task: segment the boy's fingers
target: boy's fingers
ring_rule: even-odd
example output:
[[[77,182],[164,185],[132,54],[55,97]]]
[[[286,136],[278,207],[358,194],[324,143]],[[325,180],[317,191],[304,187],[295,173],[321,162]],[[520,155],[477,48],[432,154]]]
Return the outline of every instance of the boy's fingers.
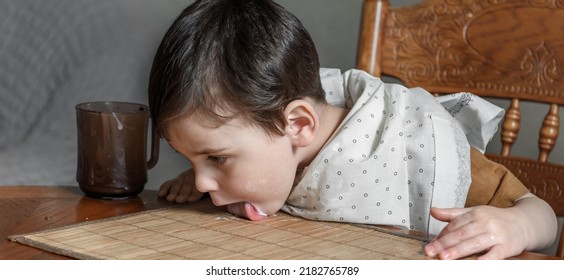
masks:
[[[502,250],[500,246],[493,246],[487,253],[481,256],[477,257],[477,259],[482,260],[497,260],[505,258]]]
[[[168,195],[171,185],[171,181],[167,181],[161,185],[158,192],[158,197],[166,197]]]
[[[470,208],[437,208],[433,207],[432,209],[431,207],[431,216],[440,221],[447,222],[449,222],[458,217],[470,211]]]
[[[169,189],[167,200],[171,201],[175,201],[176,197],[177,197],[182,185],[181,182],[175,181],[174,181]]]
[[[468,217],[463,215],[470,211],[470,208],[431,208],[431,215],[436,219],[448,223],[435,238],[435,240],[443,238],[446,235],[452,232],[459,230],[466,225],[472,221]]]
[[[180,203],[184,203],[198,200],[204,195],[195,189],[196,188],[188,187],[185,186],[180,189],[180,193],[176,196],[175,202]]]
[[[200,200],[203,196],[205,194],[198,191],[194,188],[193,188],[191,193],[187,200],[188,201],[190,202]]]
[[[493,241],[487,233],[480,232],[466,228],[467,229],[458,230],[433,241],[424,248],[425,252],[428,256],[434,256],[438,255],[440,259],[456,259],[481,252],[489,248],[494,245]]]
[[[184,203],[188,201],[188,195],[184,194],[180,194],[176,195],[176,196],[174,200],[177,203]]]

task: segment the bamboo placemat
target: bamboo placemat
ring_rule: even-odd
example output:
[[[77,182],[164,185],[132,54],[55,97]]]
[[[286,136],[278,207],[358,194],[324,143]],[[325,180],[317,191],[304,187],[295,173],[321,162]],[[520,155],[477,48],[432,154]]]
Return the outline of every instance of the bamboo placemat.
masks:
[[[250,221],[233,216],[214,206],[207,200],[192,204],[143,212],[136,214],[89,222],[33,233],[11,236],[10,240],[48,251],[79,259],[274,259],[427,259],[422,250],[424,242],[415,239],[402,237],[363,227],[342,223],[311,221],[291,216],[281,212],[262,221]]]

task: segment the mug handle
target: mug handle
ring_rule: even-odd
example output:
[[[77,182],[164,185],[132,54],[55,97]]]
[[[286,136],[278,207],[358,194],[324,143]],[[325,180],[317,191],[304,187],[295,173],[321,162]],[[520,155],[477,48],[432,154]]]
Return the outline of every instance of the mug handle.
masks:
[[[150,169],[154,167],[157,163],[159,156],[159,143],[160,139],[158,133],[155,128],[151,124],[151,135],[152,133],[151,142],[151,155],[149,160],[147,163],[147,169]]]

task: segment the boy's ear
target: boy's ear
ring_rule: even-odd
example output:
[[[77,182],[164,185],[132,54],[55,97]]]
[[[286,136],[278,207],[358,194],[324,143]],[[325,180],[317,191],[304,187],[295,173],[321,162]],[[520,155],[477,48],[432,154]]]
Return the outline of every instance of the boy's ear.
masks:
[[[312,105],[305,100],[299,99],[291,102],[287,105],[284,111],[284,115],[287,121],[286,132],[295,146],[304,147],[312,143],[316,135],[319,128],[319,119]]]

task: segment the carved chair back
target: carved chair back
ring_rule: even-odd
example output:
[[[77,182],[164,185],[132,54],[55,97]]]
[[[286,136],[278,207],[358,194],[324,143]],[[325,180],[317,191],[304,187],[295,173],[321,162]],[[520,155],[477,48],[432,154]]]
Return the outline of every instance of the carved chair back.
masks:
[[[386,75],[398,78],[410,87],[421,87],[437,94],[460,92],[470,92],[480,96],[507,99],[509,105],[502,125],[500,154],[486,154],[489,158],[506,166],[535,194],[549,203],[558,216],[564,216],[564,165],[549,162],[549,155],[553,152],[559,131],[559,111],[564,102],[564,0],[473,0],[469,1],[425,0],[419,4],[407,7],[390,7],[387,0],[364,0],[357,67],[376,76]],[[547,112],[539,130],[538,145],[539,151],[538,158],[530,159],[511,155],[511,149],[517,138],[521,125],[521,105],[522,101],[546,104]],[[560,235],[557,256],[564,257],[564,234]],[[522,135],[532,144],[537,139],[532,135]],[[564,147],[557,147],[554,152],[563,155]]]

